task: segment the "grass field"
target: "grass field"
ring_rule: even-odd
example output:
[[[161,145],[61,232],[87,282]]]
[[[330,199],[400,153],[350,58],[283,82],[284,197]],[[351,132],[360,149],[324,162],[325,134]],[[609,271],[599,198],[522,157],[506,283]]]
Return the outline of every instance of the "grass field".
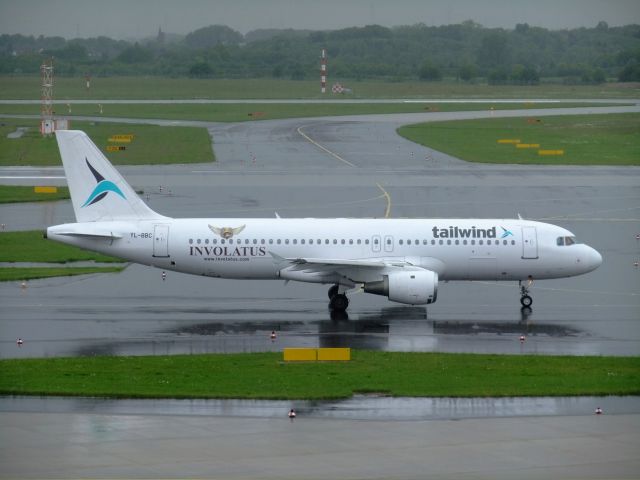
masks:
[[[554,117],[506,119],[493,119],[427,123],[405,126],[398,130],[399,134],[413,141],[467,161],[489,163],[612,165],[640,165],[640,114],[612,114],[607,115],[558,116]],[[537,148],[518,148],[513,144],[499,144],[498,139],[515,139],[524,144],[539,144],[541,150],[564,150],[563,156],[540,156]]]
[[[396,82],[343,80],[342,84],[353,90],[352,94],[342,96],[330,94],[321,96],[318,80],[300,81],[268,79],[202,79],[147,77],[118,77],[92,78],[90,90],[86,90],[84,76],[72,78],[58,76],[55,80],[54,93],[56,99],[194,99],[198,98],[217,99],[273,99],[306,98],[527,98],[638,98],[640,90],[639,84],[608,84],[592,86],[571,86],[556,84],[543,84],[536,86],[494,86],[447,82]],[[40,99],[40,75],[27,76],[0,76],[0,99]],[[339,79],[329,79],[330,83]]]
[[[215,161],[209,134],[205,128],[185,127],[166,127],[143,125],[100,123],[73,121],[71,128],[84,130],[113,164],[120,165],[187,163],[199,163]],[[36,166],[61,165],[57,142],[53,136],[43,137],[39,132],[39,119],[28,120],[9,119],[0,121],[0,166],[16,166],[29,165]],[[107,141],[109,137],[118,134],[133,134],[136,138],[130,143],[125,145],[126,151],[106,151],[107,145],[118,145]],[[8,139],[7,134],[16,130],[17,126],[25,126],[30,128],[23,137],[16,139]]]
[[[66,268],[58,267],[30,267],[26,268],[0,267],[0,282],[7,281],[17,281],[39,279],[53,277],[71,276],[100,273],[113,273],[122,271],[125,267],[121,266],[115,266],[111,267],[70,267]]]
[[[120,259],[85,250],[43,238],[43,231],[19,231],[17,232],[0,232],[0,262],[34,262],[61,263],[79,261],[91,261],[111,263],[123,261]]]
[[[36,202],[61,200],[70,198],[68,187],[57,187],[57,192],[53,193],[36,193],[33,186],[8,186],[0,185],[0,204],[7,203]]]
[[[290,118],[375,114],[461,111],[504,110],[542,108],[565,108],[595,106],[604,106],[606,104],[513,102],[515,103],[400,103],[382,104],[352,103],[266,104],[245,104],[241,103],[231,104],[103,104],[101,113],[97,104],[72,104],[70,114],[67,105],[56,105],[56,111],[72,120],[74,116],[94,116],[153,119],[194,120],[217,122],[235,122]],[[39,115],[39,105],[0,105],[0,114],[19,115]]]
[[[0,394],[108,396],[112,397],[308,399],[346,398],[358,393],[377,393],[395,396],[423,396],[484,397],[522,396],[611,395],[636,395],[640,393],[640,357],[592,357],[522,356],[424,353],[397,353],[370,351],[354,351],[352,362],[284,364],[281,353],[231,354],[147,357],[107,357],[13,360],[0,360]]]

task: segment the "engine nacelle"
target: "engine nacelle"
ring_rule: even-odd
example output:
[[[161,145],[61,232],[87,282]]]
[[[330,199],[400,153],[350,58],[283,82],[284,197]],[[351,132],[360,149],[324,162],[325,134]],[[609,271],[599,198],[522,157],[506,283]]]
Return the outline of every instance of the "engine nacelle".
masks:
[[[412,270],[391,273],[384,276],[382,281],[370,282],[364,284],[364,291],[368,293],[387,296],[389,300],[401,303],[414,305],[435,303],[437,296],[438,273],[428,270]]]

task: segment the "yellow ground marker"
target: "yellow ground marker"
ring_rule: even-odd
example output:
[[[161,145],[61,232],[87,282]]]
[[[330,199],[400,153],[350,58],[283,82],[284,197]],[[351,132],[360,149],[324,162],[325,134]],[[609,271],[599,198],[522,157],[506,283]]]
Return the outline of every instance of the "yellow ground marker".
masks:
[[[540,148],[540,144],[530,144],[518,143],[517,145],[516,143],[516,148],[522,149],[535,148]]]
[[[519,139],[499,139],[498,138],[497,143],[502,144],[517,144],[521,143],[521,140]]]
[[[288,362],[303,361],[351,361],[351,348],[284,348],[283,353],[284,361]]]
[[[54,186],[35,186],[34,189],[34,193],[57,193],[58,189]]]
[[[564,155],[564,150],[538,150],[538,155],[547,156],[554,156]]]

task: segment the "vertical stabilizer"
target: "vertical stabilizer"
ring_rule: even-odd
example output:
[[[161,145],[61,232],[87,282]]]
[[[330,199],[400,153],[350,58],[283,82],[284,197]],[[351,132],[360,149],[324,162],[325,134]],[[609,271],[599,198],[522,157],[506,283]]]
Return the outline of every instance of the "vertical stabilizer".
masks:
[[[147,206],[85,133],[77,130],[59,130],[55,132],[69,188],[77,222],[108,221],[129,219],[134,220],[163,218]]]

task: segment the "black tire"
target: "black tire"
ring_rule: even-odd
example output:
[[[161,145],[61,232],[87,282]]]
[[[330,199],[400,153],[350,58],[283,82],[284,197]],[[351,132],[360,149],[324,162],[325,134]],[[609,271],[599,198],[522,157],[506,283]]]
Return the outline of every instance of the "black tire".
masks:
[[[328,293],[329,300],[330,299],[334,297],[334,296],[338,294],[339,285],[336,284],[329,288]]]
[[[523,307],[530,307],[532,304],[532,297],[529,296],[529,295],[525,295],[521,297],[520,301]]]
[[[339,310],[343,311],[347,309],[349,304],[349,301],[346,295],[342,294],[337,294],[332,297],[329,303],[329,308],[332,310]]]

